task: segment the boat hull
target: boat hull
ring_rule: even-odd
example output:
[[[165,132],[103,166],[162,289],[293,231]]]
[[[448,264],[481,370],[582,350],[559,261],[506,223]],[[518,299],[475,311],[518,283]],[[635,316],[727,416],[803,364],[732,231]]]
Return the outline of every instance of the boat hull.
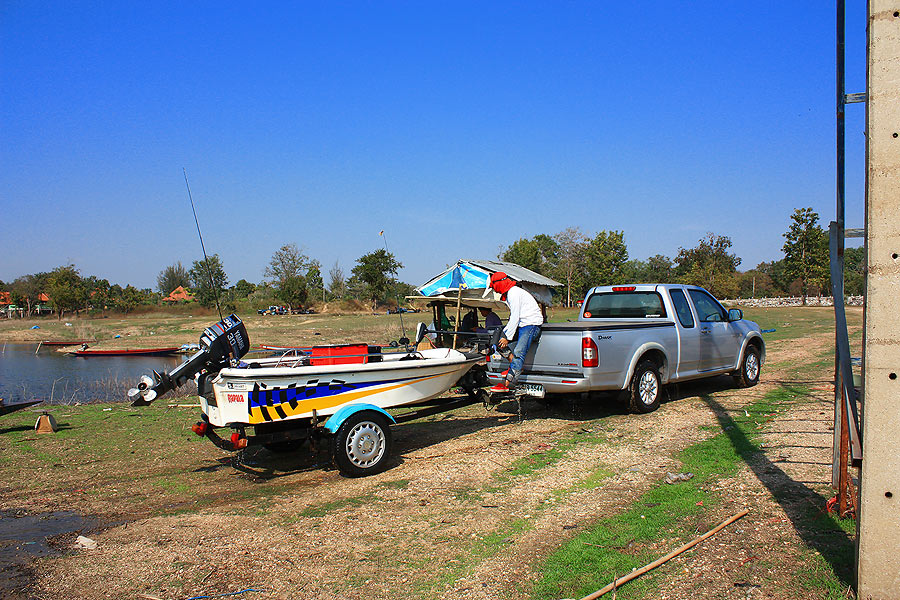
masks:
[[[417,403],[438,396],[452,387],[481,358],[467,356],[454,350],[441,349],[414,353],[416,360],[403,360],[389,356],[380,362],[340,365],[223,369],[212,381],[214,401],[201,398],[201,407],[212,426],[241,425],[257,425],[279,421],[311,418],[314,410],[317,417],[328,417],[344,406],[365,403],[385,409]]]

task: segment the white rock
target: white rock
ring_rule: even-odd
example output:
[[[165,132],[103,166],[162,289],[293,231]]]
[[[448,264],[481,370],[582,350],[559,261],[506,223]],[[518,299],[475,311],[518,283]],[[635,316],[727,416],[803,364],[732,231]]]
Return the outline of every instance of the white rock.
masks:
[[[76,539],[74,544],[76,548],[91,550],[98,548],[98,544],[95,540],[79,535]]]

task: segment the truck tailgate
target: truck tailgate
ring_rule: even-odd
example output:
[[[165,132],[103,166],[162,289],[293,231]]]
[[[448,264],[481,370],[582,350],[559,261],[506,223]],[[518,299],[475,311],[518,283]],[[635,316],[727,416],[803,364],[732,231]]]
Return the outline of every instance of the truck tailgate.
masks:
[[[582,372],[582,350],[580,341],[585,327],[583,323],[574,322],[542,324],[540,338],[537,344],[533,344],[526,359],[524,369],[525,373],[537,373],[549,375],[570,376],[579,376]]]

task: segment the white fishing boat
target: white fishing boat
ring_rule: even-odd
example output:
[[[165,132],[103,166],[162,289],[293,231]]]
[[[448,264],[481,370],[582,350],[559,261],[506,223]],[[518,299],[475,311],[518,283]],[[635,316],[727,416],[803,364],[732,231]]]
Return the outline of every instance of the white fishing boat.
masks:
[[[192,429],[225,450],[238,450],[258,444],[275,451],[296,448],[303,440],[325,438],[331,444],[336,465],[345,475],[356,476],[375,473],[385,468],[392,444],[390,425],[474,402],[476,383],[469,373],[474,365],[484,360],[484,354],[444,348],[416,350],[414,345],[383,349],[364,344],[294,348],[270,357],[246,359],[250,342],[243,324],[234,314],[205,330],[200,339],[200,350],[172,371],[145,376],[127,393],[134,405],[147,405],[163,394],[196,378],[202,418]],[[457,384],[469,389],[469,398],[434,401],[438,404],[421,408]],[[386,410],[401,407],[420,407],[397,418]],[[425,325],[419,324],[416,343],[425,336]],[[221,437],[216,429],[230,428],[231,437]]]
[[[254,425],[287,420],[329,416],[346,406],[362,403],[385,409],[423,402],[446,392],[476,363],[484,359],[482,354],[468,355],[452,349],[435,349],[359,355],[332,355],[328,358],[316,358],[314,347],[310,354],[289,354],[255,361],[236,368],[223,368],[211,380],[212,398],[207,394],[201,397],[201,407],[211,426],[224,427],[239,423]],[[350,364],[327,364],[342,360],[356,359]]]

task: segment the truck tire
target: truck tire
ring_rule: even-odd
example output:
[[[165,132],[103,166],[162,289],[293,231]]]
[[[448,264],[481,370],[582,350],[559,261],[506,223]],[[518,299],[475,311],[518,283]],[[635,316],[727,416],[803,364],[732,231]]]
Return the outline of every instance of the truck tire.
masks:
[[[745,350],[740,369],[732,375],[738,387],[750,387],[755,386],[758,382],[761,368],[760,363],[760,353],[758,347],[749,344]]]
[[[658,366],[650,360],[644,360],[638,363],[628,388],[629,407],[632,412],[644,414],[652,412],[659,408],[660,403],[661,383]]]
[[[392,448],[392,435],[389,422],[382,414],[371,410],[365,410],[353,414],[341,425],[332,439],[332,449],[335,464],[342,474],[349,477],[357,477],[371,475],[382,471],[386,467]]]

